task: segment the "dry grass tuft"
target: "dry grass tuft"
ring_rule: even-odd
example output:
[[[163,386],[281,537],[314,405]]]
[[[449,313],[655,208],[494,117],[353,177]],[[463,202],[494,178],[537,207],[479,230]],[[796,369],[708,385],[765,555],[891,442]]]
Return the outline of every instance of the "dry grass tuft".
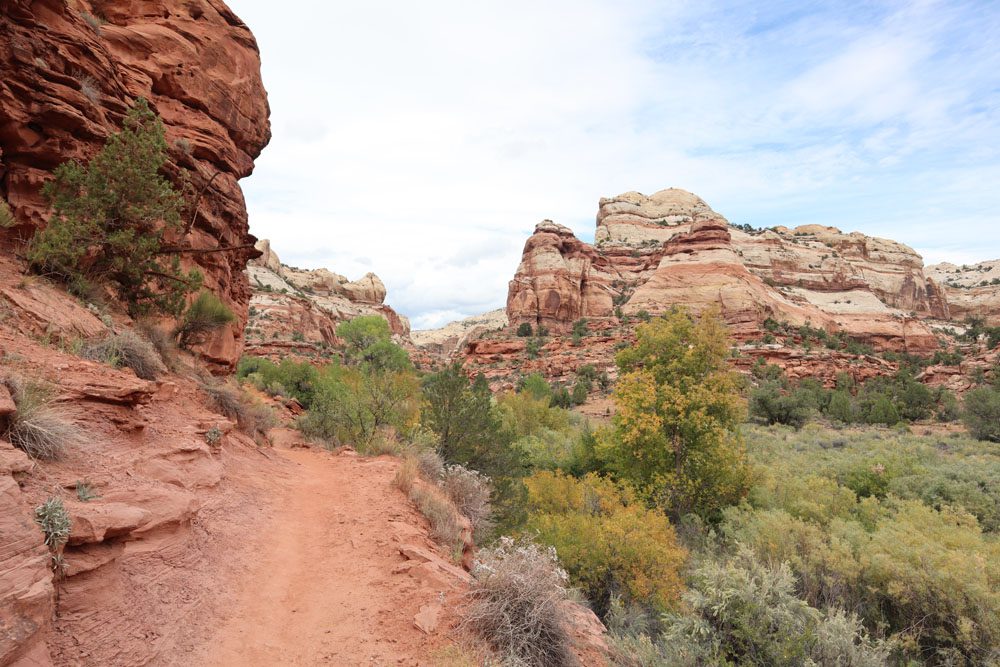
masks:
[[[18,410],[0,421],[0,431],[7,440],[33,458],[50,460],[59,458],[67,448],[83,442],[83,431],[67,417],[66,412],[53,404],[52,392],[40,383],[23,381],[17,378],[9,376],[0,381],[7,387]]]
[[[409,492],[409,497],[416,505],[419,510],[428,520],[431,525],[431,536],[436,540],[458,554],[462,552],[463,545],[462,532],[463,528],[461,518],[456,509],[448,499],[431,488],[414,484]]]
[[[460,465],[450,465],[445,468],[440,480],[440,487],[451,500],[459,512],[469,520],[477,537],[481,537],[489,532],[492,527],[492,509],[491,502],[492,484],[490,478],[476,471],[468,469]]]
[[[157,349],[147,340],[132,330],[126,329],[117,334],[112,333],[101,340],[84,345],[80,355],[84,358],[108,364],[115,367],[127,367],[133,370],[138,378],[149,380],[154,380],[166,370]]]
[[[152,321],[139,321],[136,326],[157,352],[164,366],[172,372],[178,372],[180,366],[178,357],[179,353],[175,338],[167,331],[157,326]]]
[[[555,667],[578,664],[572,650],[572,642],[565,608],[567,575],[558,565],[555,551],[526,541],[517,542],[505,536],[492,548],[482,550],[472,572],[475,579],[469,593],[470,599],[462,625],[484,639],[509,664]]]
[[[200,387],[209,398],[210,403],[216,410],[234,421],[240,430],[258,441],[266,436],[268,431],[277,424],[277,420],[273,412],[269,407],[255,401],[243,391],[224,384],[210,384],[206,383]]]

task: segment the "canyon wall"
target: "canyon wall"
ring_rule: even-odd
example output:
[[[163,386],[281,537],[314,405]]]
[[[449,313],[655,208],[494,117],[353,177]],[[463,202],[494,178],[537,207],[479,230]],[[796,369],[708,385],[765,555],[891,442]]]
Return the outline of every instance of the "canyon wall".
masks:
[[[679,304],[697,311],[717,305],[737,337],[747,339],[759,335],[767,318],[843,332],[882,349],[925,353],[938,345],[924,318],[948,319],[948,302],[939,284],[925,274],[921,256],[901,243],[815,225],[754,231],[735,227],[698,197],[680,189],[667,189],[648,196],[633,192],[600,200],[594,245],[578,240],[569,229],[547,220],[540,223],[525,245],[521,262],[508,290],[507,313],[512,326],[525,322],[563,332],[580,318],[613,318],[645,312],[655,315]]]
[[[201,350],[206,359],[222,367],[231,367],[240,356],[245,313],[251,296],[243,266],[256,254],[249,231],[246,207],[238,180],[250,174],[257,156],[270,139],[269,110],[261,78],[259,52],[253,35],[238,17],[220,0],[0,0],[0,195],[8,201],[19,224],[0,241],[14,246],[46,223],[48,208],[39,190],[56,166],[67,160],[86,161],[98,151],[109,135],[120,129],[124,115],[137,97],[145,97],[164,122],[171,154],[166,170],[176,181],[183,173],[192,185],[197,204],[184,237],[174,240],[194,251],[183,255],[184,262],[203,271],[206,288],[222,296],[240,320],[216,334]]]

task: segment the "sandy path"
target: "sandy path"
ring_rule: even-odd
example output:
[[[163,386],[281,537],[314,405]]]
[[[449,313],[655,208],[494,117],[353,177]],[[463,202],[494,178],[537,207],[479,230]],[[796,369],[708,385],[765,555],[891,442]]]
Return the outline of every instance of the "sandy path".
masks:
[[[430,637],[415,627],[412,620],[422,605],[438,600],[442,593],[404,574],[392,573],[405,560],[399,553],[399,544],[409,542],[430,546],[419,527],[423,522],[399,491],[392,486],[397,463],[388,459],[365,459],[348,454],[336,456],[313,450],[275,450],[293,463],[296,471],[281,487],[276,513],[249,538],[256,555],[231,608],[197,664],[254,666],[293,665],[432,665],[430,657],[445,639],[446,628]]]

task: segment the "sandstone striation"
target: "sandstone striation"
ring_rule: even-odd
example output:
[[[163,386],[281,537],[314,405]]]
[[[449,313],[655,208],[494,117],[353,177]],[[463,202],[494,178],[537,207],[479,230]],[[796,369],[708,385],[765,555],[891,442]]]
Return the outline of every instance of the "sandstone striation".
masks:
[[[240,357],[244,314],[251,295],[243,269],[247,260],[256,255],[248,228],[247,212],[238,180],[252,173],[254,161],[270,138],[268,105],[260,74],[259,50],[249,28],[220,0],[79,1],[47,0],[7,0],[0,11],[0,193],[9,203],[19,225],[6,234],[6,241],[16,243],[44,224],[49,212],[39,190],[57,165],[67,160],[88,160],[120,126],[125,113],[138,96],[146,97],[165,123],[171,155],[166,171],[174,178],[185,177],[191,184],[196,202],[185,235],[172,241],[192,251],[183,254],[183,261],[203,271],[206,287],[224,298],[240,321],[218,333],[202,350],[207,360],[228,368]]]
[[[266,239],[256,243],[261,256],[251,261],[246,270],[253,291],[245,333],[249,353],[279,356],[298,350],[337,345],[336,328],[340,322],[362,315],[377,315],[386,319],[394,335],[406,343],[410,332],[408,320],[384,303],[387,289],[378,277],[370,272],[356,282],[326,269],[305,270],[283,265]]]
[[[943,263],[927,267],[928,274],[941,286],[949,307],[952,319],[962,320],[969,316],[983,318],[989,326],[1000,326],[1000,260],[992,260],[969,265],[958,266],[950,263]]]
[[[662,312],[677,304],[699,311],[709,306],[718,307],[737,336],[746,339],[760,334],[763,321],[771,319],[848,333],[851,337],[884,349],[921,353],[933,350],[938,343],[923,318],[948,318],[948,302],[938,284],[924,273],[921,257],[904,244],[814,225],[749,231],[732,226],[697,196],[679,189],[669,189],[647,196],[634,192],[600,200],[594,246],[578,240],[569,229],[547,220],[540,223],[525,245],[522,260],[508,289],[507,312],[512,327],[525,322],[564,332],[575,320]]]

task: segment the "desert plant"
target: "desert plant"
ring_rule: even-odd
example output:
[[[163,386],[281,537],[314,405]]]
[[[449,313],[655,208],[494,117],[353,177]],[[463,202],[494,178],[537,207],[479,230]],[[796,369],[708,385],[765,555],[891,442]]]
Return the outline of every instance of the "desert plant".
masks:
[[[100,18],[86,11],[80,11],[80,16],[97,36],[101,36],[101,28],[105,22]]]
[[[186,347],[201,340],[205,335],[230,323],[235,321],[235,316],[229,308],[213,293],[203,290],[187,309],[175,332],[181,346]]]
[[[963,420],[973,437],[982,440],[1000,442],[1000,391],[986,387],[980,387],[968,392],[965,397],[964,402]]]
[[[266,436],[267,431],[276,424],[276,418],[272,410],[268,407],[255,401],[243,391],[224,384],[203,384],[201,388],[209,398],[210,403],[217,411],[235,421],[240,430],[255,439]]]
[[[119,296],[133,316],[155,311],[176,315],[182,308],[186,295],[200,287],[203,278],[197,270],[182,272],[178,252],[164,243],[164,234],[180,228],[183,198],[159,172],[167,158],[163,124],[144,99],[140,97],[126,116],[123,130],[112,136],[98,154],[85,166],[75,161],[65,162],[55,169],[53,179],[41,189],[54,211],[46,226],[34,236],[26,254],[34,270],[57,278],[71,285],[110,281],[116,285]]]
[[[223,434],[221,430],[218,426],[214,426],[206,431],[205,436],[206,443],[212,446],[218,445],[221,441]]]
[[[413,484],[408,493],[410,499],[414,502],[418,509],[428,520],[431,526],[431,536],[440,543],[451,549],[455,555],[461,554],[463,541],[462,536],[463,527],[461,518],[453,504],[435,487],[418,484]]]
[[[469,520],[477,537],[487,534],[491,523],[492,508],[491,503],[492,485],[489,477],[460,465],[454,464],[446,467],[440,478],[440,485],[442,489],[455,505],[458,511]]]
[[[71,527],[71,519],[61,499],[55,497],[51,497],[35,509],[35,521],[41,528],[45,536],[44,542],[53,551],[58,551],[68,540]]]
[[[1,426],[6,439],[33,458],[42,459],[58,459],[67,448],[80,442],[82,438],[81,430],[68,417],[65,412],[54,405],[51,390],[37,382],[27,382],[11,376],[0,380],[7,387],[17,408],[16,412],[6,417],[6,423]]]
[[[522,337],[528,337],[532,336],[533,332],[532,327],[530,323],[524,322],[519,325],[517,329],[517,336]]]
[[[555,551],[526,541],[517,542],[508,537],[502,537],[494,547],[482,550],[472,571],[474,581],[469,592],[469,599],[462,625],[480,636],[503,658],[513,663],[544,667],[559,667],[578,664],[572,649],[572,640],[568,631],[566,574],[559,566]]]
[[[420,470],[419,461],[414,457],[404,457],[401,463],[393,482],[395,486],[406,494],[410,494],[416,481],[420,476]]]
[[[126,329],[116,334],[112,333],[104,338],[85,345],[81,351],[81,357],[115,366],[131,368],[137,377],[148,380],[155,380],[165,369],[159,354],[150,342],[132,330]]]
[[[424,449],[417,452],[415,455],[421,476],[429,481],[436,482],[441,479],[444,473],[444,462],[440,455],[434,450],[428,449]]]
[[[87,502],[100,497],[93,487],[88,481],[82,480],[78,480],[75,485],[75,489],[78,499],[82,502]]]
[[[0,198],[0,228],[8,228],[15,225],[16,221],[10,208],[6,201]]]
[[[164,367],[175,373],[179,369],[178,354],[178,349],[175,338],[171,333],[148,320],[137,321],[136,327],[157,352]]]

